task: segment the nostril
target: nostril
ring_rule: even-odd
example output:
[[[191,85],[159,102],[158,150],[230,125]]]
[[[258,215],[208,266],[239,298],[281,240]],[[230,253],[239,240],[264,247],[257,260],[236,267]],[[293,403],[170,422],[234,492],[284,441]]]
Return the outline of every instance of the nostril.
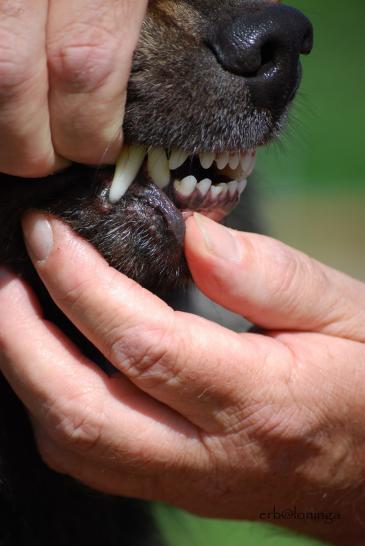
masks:
[[[306,55],[310,54],[313,48],[313,38],[314,40],[313,33],[313,29],[311,26],[306,32],[303,39],[302,46],[300,53]]]
[[[236,48],[234,44],[230,43],[228,48],[221,35],[221,40],[205,41],[205,45],[210,49],[220,65],[226,70],[231,73],[245,77],[251,77],[256,75],[261,65],[261,56],[260,51],[256,49],[246,50]]]
[[[301,12],[288,6],[271,4],[258,9],[241,9],[220,23],[211,36],[206,40],[206,44],[211,50],[222,67],[229,72],[247,78],[251,78],[265,74],[273,67],[282,70],[285,64],[296,70],[300,54],[309,54],[313,46],[313,31],[311,23]]]
[[[261,47],[252,46],[243,48],[237,48],[231,43],[229,48],[222,46],[222,41],[219,43],[205,42],[207,47],[211,50],[221,66],[230,72],[241,76],[247,78],[255,77],[274,65],[279,45],[273,41],[269,41]]]
[[[277,54],[278,44],[273,41],[269,41],[262,46],[261,56],[262,60],[261,65],[261,71],[265,70],[272,67],[275,62],[275,61]]]

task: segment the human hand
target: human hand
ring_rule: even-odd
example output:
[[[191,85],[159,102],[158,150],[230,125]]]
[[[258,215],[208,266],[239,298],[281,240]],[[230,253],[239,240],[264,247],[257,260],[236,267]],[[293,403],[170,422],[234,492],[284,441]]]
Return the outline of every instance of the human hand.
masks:
[[[148,0],[61,0],[39,0],[33,3],[22,0],[3,0],[0,4],[0,172],[23,177],[38,177],[45,176],[66,165],[68,160],[91,164],[114,162],[121,146],[123,110],[132,57]]]
[[[278,523],[344,545],[362,545],[364,509],[362,499],[365,469],[365,285],[319,263],[277,241],[259,235],[234,232],[198,215],[187,220],[186,254],[195,282],[211,299],[247,317],[266,333],[235,333],[196,316],[173,311],[159,299],[107,265],[92,247],[54,217],[44,224],[36,213],[30,213],[23,222],[33,263],[57,305],[113,364],[118,372],[110,378],[82,356],[57,328],[44,320],[34,296],[21,280],[6,273],[1,280],[0,307],[8,312],[0,317],[1,369],[29,411],[41,455],[52,468],[108,493],[165,501],[201,515],[259,520],[267,512],[295,507],[297,511],[341,514],[331,525],[321,520],[289,519]]]

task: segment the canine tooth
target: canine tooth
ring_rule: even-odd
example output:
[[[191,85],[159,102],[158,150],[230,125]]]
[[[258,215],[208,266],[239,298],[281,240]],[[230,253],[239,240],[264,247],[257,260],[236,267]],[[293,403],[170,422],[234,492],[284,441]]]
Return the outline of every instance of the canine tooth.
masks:
[[[216,186],[212,186],[210,190],[210,193],[212,198],[216,198],[222,193],[223,189],[220,185]]]
[[[244,190],[247,186],[247,180],[240,180],[238,183],[238,190],[240,196]]]
[[[178,149],[173,149],[170,156],[169,161],[169,166],[170,170],[173,170],[179,168],[185,162],[189,155],[189,154],[182,150]]]
[[[196,187],[199,191],[202,197],[206,197],[205,196],[208,192],[212,184],[212,182],[210,179],[206,178],[206,179],[201,180],[197,185]]]
[[[170,174],[169,165],[166,153],[162,147],[158,148],[150,149],[148,153],[148,161],[147,166],[149,175],[155,184],[161,189],[165,187],[169,184],[170,180]]]
[[[224,169],[227,165],[229,160],[229,154],[228,152],[224,152],[222,153],[221,153],[217,156],[216,163],[219,170],[220,170]]]
[[[240,163],[240,154],[238,153],[234,153],[236,154],[230,155],[228,163],[230,168],[233,170],[237,169]]]
[[[139,145],[124,146],[118,159],[116,165],[114,176],[109,193],[109,200],[112,204],[118,202],[125,194],[134,180],[144,160],[146,153],[146,147]]]
[[[233,198],[238,189],[238,182],[236,181],[232,181],[228,183],[228,191],[230,196]]]
[[[204,169],[209,169],[212,165],[216,157],[215,153],[213,152],[203,152],[199,154],[199,156],[201,164]]]
[[[182,196],[187,197],[191,195],[195,188],[197,184],[197,179],[193,176],[188,176],[186,177],[180,181],[176,180],[174,183],[175,190],[179,192]]]

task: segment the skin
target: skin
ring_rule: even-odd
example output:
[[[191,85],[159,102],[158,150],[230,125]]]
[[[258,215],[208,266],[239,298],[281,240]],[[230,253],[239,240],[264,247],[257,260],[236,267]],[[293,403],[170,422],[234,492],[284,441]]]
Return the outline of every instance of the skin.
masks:
[[[292,519],[275,522],[344,546],[363,544],[365,449],[364,415],[365,405],[365,285],[277,241],[259,235],[236,232],[198,215],[187,220],[186,256],[196,284],[209,298],[254,322],[262,331],[238,334],[199,317],[175,311],[145,289],[107,265],[103,258],[88,244],[58,220],[31,211],[24,219],[24,231],[30,256],[49,293],[60,308],[115,366],[115,376],[109,377],[80,354],[56,327],[44,320],[35,296],[21,279],[2,269],[0,284],[0,308],[8,310],[0,316],[1,369],[30,414],[41,455],[49,466],[104,492],[164,501],[201,515],[271,521],[262,513],[296,507],[296,511],[338,513],[331,525],[322,521]]]
[[[88,164],[113,163],[122,144],[122,123],[126,89],[132,57],[148,0],[61,0],[37,0],[30,2],[23,0],[3,0],[0,4],[0,131],[1,136],[0,163],[0,172],[23,177],[43,177],[67,165],[70,160]]]

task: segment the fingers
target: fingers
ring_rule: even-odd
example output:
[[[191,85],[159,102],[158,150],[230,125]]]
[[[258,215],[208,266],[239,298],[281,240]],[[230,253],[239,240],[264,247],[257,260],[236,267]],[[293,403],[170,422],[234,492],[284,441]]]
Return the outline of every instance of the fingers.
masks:
[[[132,57],[148,0],[83,0],[76,2],[69,0],[36,0],[30,3],[25,0],[3,0],[0,5],[0,172],[23,177],[43,177],[66,165],[70,160],[88,164],[113,163],[121,147],[123,114],[126,91]]]
[[[173,412],[147,396],[118,374],[111,378],[107,377],[92,363],[85,359],[55,327],[43,320],[34,297],[21,280],[11,275],[2,274],[0,281],[0,307],[7,310],[0,315],[0,367],[12,387],[30,412],[41,450],[46,462],[58,470],[72,475],[100,489],[105,489],[108,485],[107,476],[114,476],[112,492],[137,495],[153,494],[148,488],[148,480],[153,483],[165,470],[167,460],[180,471],[184,465],[187,452],[192,454],[192,466],[202,464],[205,456],[195,428]],[[137,476],[147,480],[136,480]],[[100,467],[106,470],[100,473]]]
[[[78,374],[84,389],[99,393],[104,377],[97,367],[82,357],[77,351],[62,335],[55,327],[44,320],[38,305],[33,295],[21,280],[12,275],[3,272],[0,278],[0,304],[2,309],[7,309],[0,316],[0,348],[2,356],[2,370],[18,394],[30,411],[36,415],[40,408],[50,407],[55,401],[63,397],[66,392],[70,400],[78,398],[78,387],[74,377]]]
[[[274,340],[259,336],[248,336],[244,338],[232,332],[194,316],[175,313],[160,300],[108,266],[96,251],[57,220],[49,218],[49,223],[42,221],[38,215],[31,213],[25,219],[24,226],[27,240],[35,266],[55,302],[74,323],[101,351],[109,360],[139,388],[184,416],[189,421],[207,431],[215,431],[222,428],[221,414],[236,401],[249,400],[259,384],[274,372],[265,368],[267,354],[277,355],[278,369],[286,366],[291,357],[290,351]],[[264,369],[268,376],[263,380]]]
[[[304,254],[268,237],[230,230],[200,215],[195,215],[187,221],[186,254],[190,269],[197,285],[208,297],[232,311],[243,315],[255,324],[267,329],[283,329],[320,332],[361,341],[365,341],[365,285],[314,260]]]
[[[48,85],[45,32],[47,19],[48,0],[37,0],[30,2],[23,0],[1,0],[0,5],[0,133],[1,137],[0,156],[0,172],[21,176],[38,177],[49,173],[63,163],[58,163],[53,148],[50,129],[48,106]]]
[[[91,164],[113,162],[116,158],[121,145],[124,102],[132,57],[137,41],[140,27],[146,7],[147,0],[81,0],[77,2],[70,0],[51,0],[48,27],[48,57],[50,73],[50,108],[53,140],[55,148],[66,157],[78,162]]]

